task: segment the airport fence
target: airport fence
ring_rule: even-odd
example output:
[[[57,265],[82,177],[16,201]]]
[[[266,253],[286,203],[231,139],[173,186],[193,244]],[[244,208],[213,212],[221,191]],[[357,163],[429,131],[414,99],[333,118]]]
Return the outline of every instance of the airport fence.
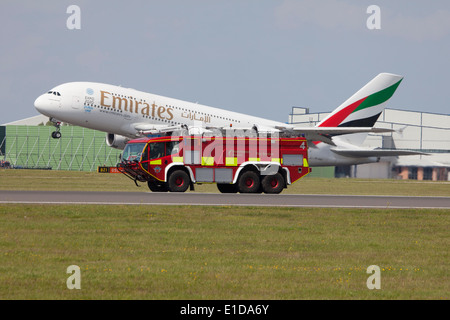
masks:
[[[107,146],[104,132],[73,126],[61,126],[62,137],[59,139],[53,139],[50,134],[54,131],[54,127],[48,126],[12,126],[0,126],[0,161],[9,162],[11,167],[15,168],[65,170],[82,171],[96,171],[98,166],[115,166],[118,161],[121,151]]]

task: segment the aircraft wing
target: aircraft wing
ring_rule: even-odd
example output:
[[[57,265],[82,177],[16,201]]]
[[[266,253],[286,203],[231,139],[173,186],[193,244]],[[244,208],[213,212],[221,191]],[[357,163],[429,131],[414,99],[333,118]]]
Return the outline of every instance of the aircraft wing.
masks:
[[[164,133],[182,129],[182,127],[180,126],[170,126],[162,124],[155,124],[141,123],[137,123],[139,124],[134,124],[134,128],[140,135]]]
[[[331,145],[335,145],[331,138],[334,136],[339,135],[358,133],[379,133],[394,132],[395,130],[383,128],[365,127],[287,127],[285,128],[279,127],[276,128],[285,132],[289,132],[295,134],[302,135],[309,141],[321,141]]]
[[[331,138],[337,135],[349,134],[366,132],[371,133],[379,133],[392,132],[395,130],[382,128],[364,127],[274,127],[258,127],[258,131],[277,131],[305,137],[309,141],[322,141],[328,144],[335,146],[335,144]],[[198,131],[203,132],[208,132],[212,127],[201,128],[182,126],[170,126],[159,124],[138,123],[133,126],[139,134],[151,134],[172,132],[173,131],[183,129],[189,129],[189,132],[194,134]],[[255,127],[237,128],[233,127],[233,129],[254,129],[258,126],[253,126]],[[225,130],[229,128],[221,128]]]
[[[134,127],[136,130],[138,135],[156,134],[165,133],[170,133],[176,131],[184,132],[183,134],[196,135],[200,135],[206,133],[212,133],[208,128],[192,126],[182,125],[171,126],[160,124],[152,124],[142,123],[140,124],[135,124]]]
[[[330,148],[333,152],[343,156],[354,157],[358,158],[361,157],[382,157],[393,156],[414,155],[427,155],[427,153],[416,151],[396,149],[348,149]]]

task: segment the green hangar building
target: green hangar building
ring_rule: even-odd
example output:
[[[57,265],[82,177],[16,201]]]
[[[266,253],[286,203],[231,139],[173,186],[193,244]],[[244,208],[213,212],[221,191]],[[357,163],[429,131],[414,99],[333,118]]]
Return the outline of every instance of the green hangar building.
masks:
[[[30,118],[2,125],[0,125],[0,157],[1,165],[16,168],[85,171],[96,171],[99,166],[115,166],[118,162],[121,151],[110,147],[106,143],[106,135],[104,132],[68,125],[61,125],[62,138],[58,139],[53,139],[50,134],[56,129],[52,126],[46,125],[48,118],[43,116],[37,116]]]

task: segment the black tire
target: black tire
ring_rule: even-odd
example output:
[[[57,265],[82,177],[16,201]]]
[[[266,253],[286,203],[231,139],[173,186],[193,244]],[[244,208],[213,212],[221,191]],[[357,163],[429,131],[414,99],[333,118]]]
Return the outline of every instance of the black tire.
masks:
[[[185,171],[181,170],[176,170],[170,174],[168,181],[168,185],[169,191],[174,192],[185,192],[188,188],[190,184],[190,180],[189,176]]]
[[[225,184],[217,183],[218,190],[222,193],[237,193],[238,191],[238,189],[236,185],[234,184]]]
[[[61,133],[58,131],[53,131],[51,135],[53,139],[60,139],[61,137]]]
[[[168,190],[168,188],[167,183],[159,181],[148,181],[148,185],[149,189],[153,192],[167,192]]]
[[[276,175],[269,175],[264,177],[261,182],[261,185],[264,192],[270,194],[279,194],[283,190],[285,183],[283,176],[279,173],[274,174]]]
[[[242,174],[238,180],[238,189],[240,193],[257,193],[259,189],[260,185],[260,180],[259,176],[256,172],[252,171],[247,171]]]

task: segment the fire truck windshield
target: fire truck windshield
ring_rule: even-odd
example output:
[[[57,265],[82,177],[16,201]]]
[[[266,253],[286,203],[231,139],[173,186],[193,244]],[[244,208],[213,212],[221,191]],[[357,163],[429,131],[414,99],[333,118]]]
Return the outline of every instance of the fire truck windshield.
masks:
[[[131,144],[127,144],[123,152],[122,159],[122,161],[131,161],[135,160],[139,161],[141,156],[141,154],[146,144],[147,143],[129,143]]]

